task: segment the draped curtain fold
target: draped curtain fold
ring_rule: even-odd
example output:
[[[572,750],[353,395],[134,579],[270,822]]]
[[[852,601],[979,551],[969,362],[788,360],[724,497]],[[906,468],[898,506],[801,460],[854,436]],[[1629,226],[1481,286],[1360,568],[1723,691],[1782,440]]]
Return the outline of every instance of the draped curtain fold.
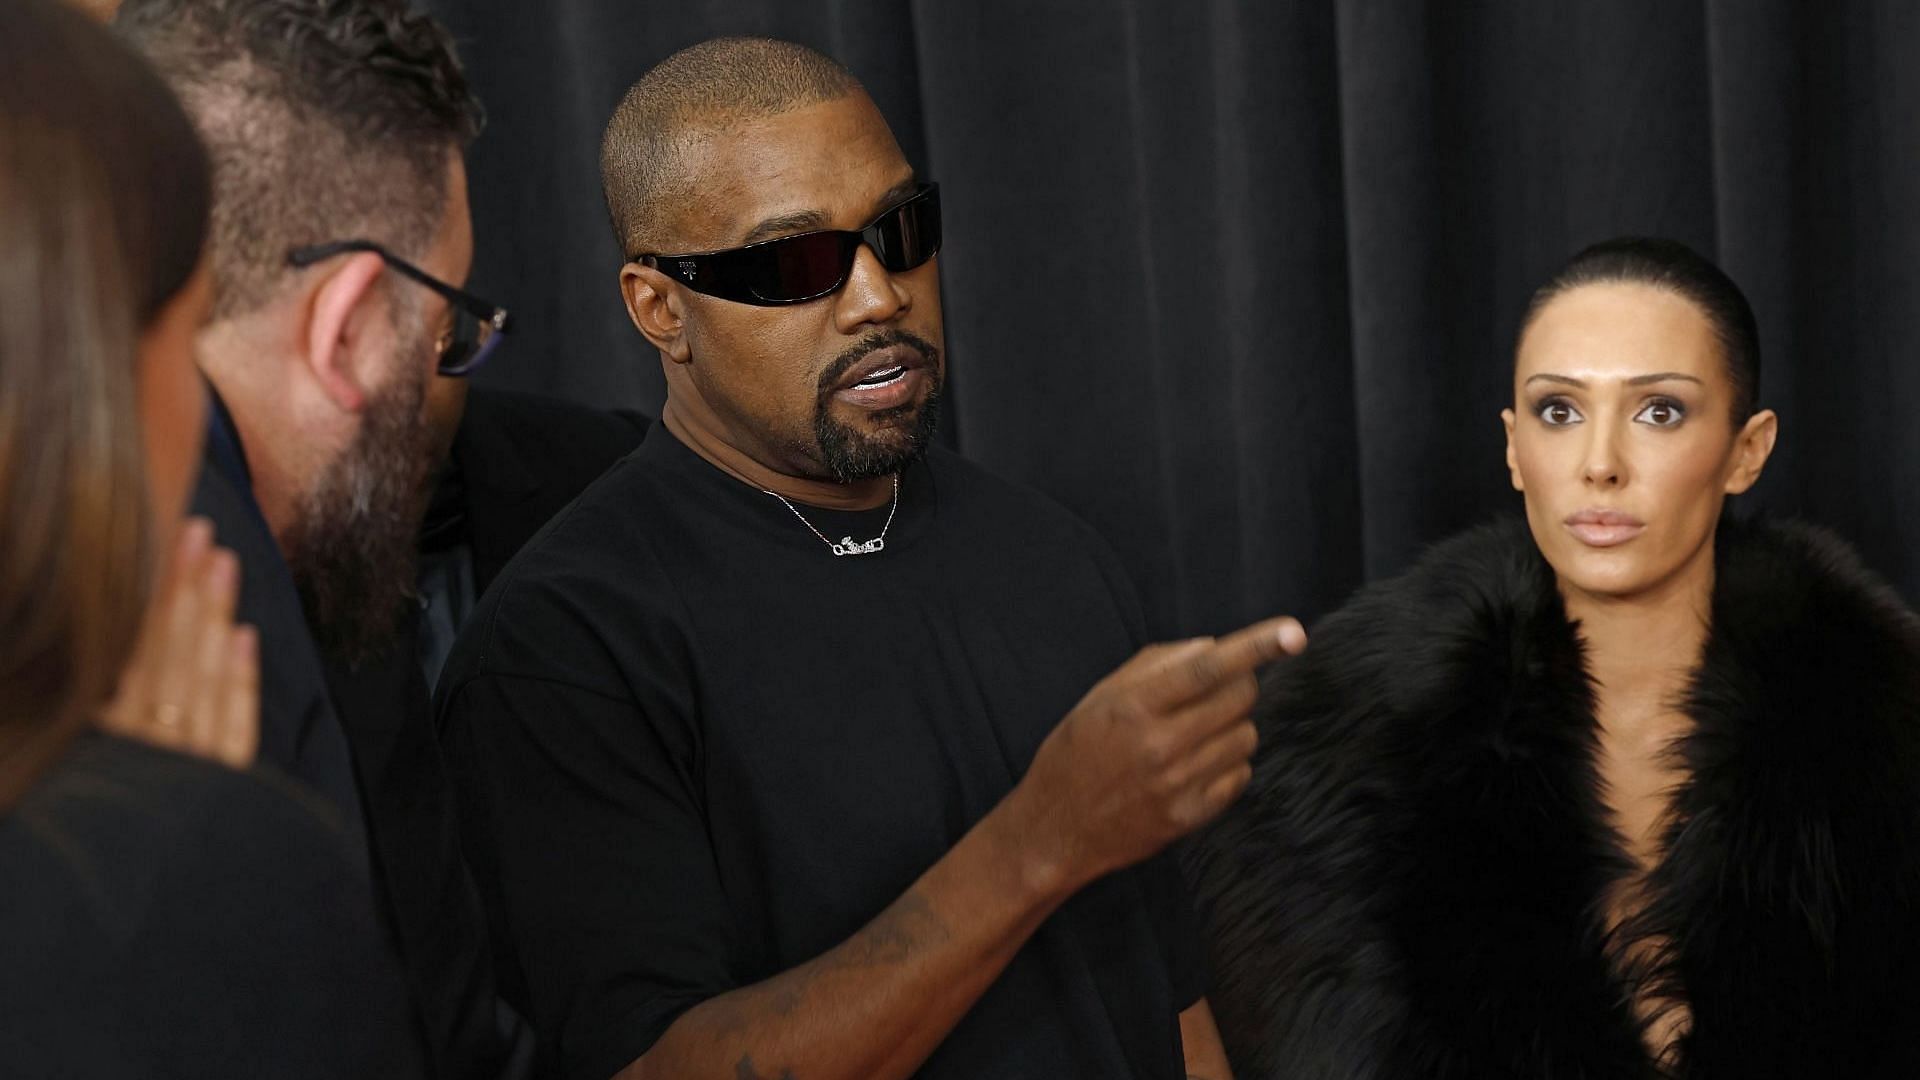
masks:
[[[1391,0],[1065,0],[1039,4],[992,0],[723,0],[665,3],[624,0],[432,0],[454,31],[493,121],[469,162],[479,251],[474,287],[516,309],[519,333],[484,378],[502,385],[657,412],[663,393],[657,357],[625,319],[597,173],[598,134],[620,94],[650,65],[676,49],[716,34],[764,34],[805,42],[841,59],[866,83],[914,164],[942,183],[947,241],[941,260],[955,411],[945,436],[995,471],[1043,489],[1092,522],[1121,551],[1160,634],[1216,632],[1269,612],[1325,613],[1363,581],[1403,569],[1428,542],[1519,503],[1506,478],[1498,413],[1510,400],[1511,341],[1529,293],[1559,260],[1592,241],[1627,232],[1672,235],[1717,258],[1746,289],[1759,315],[1765,358],[1761,400],[1781,413],[1781,449],[1747,507],[1820,520],[1849,538],[1910,597],[1920,594],[1920,138],[1920,5],[1890,0],[1811,5],[1791,0],[1491,0],[1468,4]]]

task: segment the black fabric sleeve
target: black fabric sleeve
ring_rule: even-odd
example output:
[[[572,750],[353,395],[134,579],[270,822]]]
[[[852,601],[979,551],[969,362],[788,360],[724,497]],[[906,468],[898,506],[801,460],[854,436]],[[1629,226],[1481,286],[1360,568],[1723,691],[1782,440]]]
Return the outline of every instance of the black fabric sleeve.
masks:
[[[419,1078],[427,1073],[398,967],[376,925],[365,867],[330,810],[304,789],[264,773],[243,773],[117,739],[89,736],[11,817],[0,817],[0,857],[12,877],[0,896],[0,952],[8,961],[0,980],[0,1060],[8,1077],[195,1077],[201,1080]]]
[[[674,723],[653,723],[631,703],[556,681],[484,674],[462,684],[447,701],[449,751],[468,796],[471,853],[517,961],[534,1024],[565,1077],[604,1080],[645,1053],[683,1011],[734,986],[729,977],[730,921],[697,792],[689,734]]]

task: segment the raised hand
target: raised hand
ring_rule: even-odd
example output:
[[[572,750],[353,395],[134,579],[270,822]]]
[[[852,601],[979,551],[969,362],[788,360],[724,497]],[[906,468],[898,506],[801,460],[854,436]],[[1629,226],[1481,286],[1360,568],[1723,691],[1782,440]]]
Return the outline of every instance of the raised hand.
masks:
[[[101,716],[106,730],[243,769],[253,762],[259,743],[259,668],[257,635],[253,627],[234,625],[241,569],[233,553],[213,545],[213,527],[197,517],[186,522],[145,618],[137,644],[114,699]]]
[[[1008,799],[1017,805],[1027,838],[1069,881],[1084,882],[1146,859],[1222,812],[1247,786],[1258,735],[1248,715],[1258,695],[1256,669],[1280,656],[1302,652],[1308,642],[1303,627],[1291,617],[1260,622],[1221,639],[1201,639],[1147,647],[1095,686],[1043,742],[1027,775]]]

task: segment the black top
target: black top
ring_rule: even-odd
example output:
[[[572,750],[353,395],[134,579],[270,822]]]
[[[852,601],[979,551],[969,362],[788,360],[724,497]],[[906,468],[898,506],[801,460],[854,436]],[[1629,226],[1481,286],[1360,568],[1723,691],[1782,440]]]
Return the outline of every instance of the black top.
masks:
[[[1143,619],[1116,560],[1087,527],[1041,496],[998,480],[942,450],[908,470],[883,553],[838,558],[776,499],[725,476],[656,425],[642,446],[583,494],[509,565],[454,651],[441,685],[440,717],[473,862],[496,936],[503,988],[531,1011],[549,1068],[562,1076],[603,1080],[647,1050],[678,1015],[704,999],[796,966],[845,940],[899,895],[1011,789],[1048,731],[1090,687],[1140,645]],[[1167,859],[1096,882],[1050,919],[926,1065],[924,1077],[1180,1077],[1177,1014],[1203,995],[1203,970],[1183,890]],[[887,517],[886,507],[863,513],[805,512],[829,537],[873,538]]]
[[[623,411],[606,411],[554,398],[473,386],[449,458],[453,486],[457,488],[458,528],[449,528],[447,501],[439,499],[438,514],[431,513],[423,533],[422,550],[433,550],[453,539],[472,547],[475,591],[483,594],[511,558],[548,521],[613,464],[640,444],[651,422],[644,415]]]
[[[19,1078],[404,1078],[424,1075],[403,987],[374,920],[364,865],[329,809],[273,775],[235,771],[117,738],[88,734],[0,823],[0,1072]]]
[[[476,601],[515,553],[550,519],[617,460],[638,445],[650,422],[645,416],[627,412],[608,412],[563,400],[475,385],[470,388],[448,459],[439,474],[419,540],[420,659],[429,686],[434,685],[458,631],[470,617]]]

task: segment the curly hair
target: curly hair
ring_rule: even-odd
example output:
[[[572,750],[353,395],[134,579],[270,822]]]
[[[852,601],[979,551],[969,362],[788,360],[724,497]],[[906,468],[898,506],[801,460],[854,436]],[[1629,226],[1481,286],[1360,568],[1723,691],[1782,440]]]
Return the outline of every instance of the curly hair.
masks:
[[[151,59],[185,102],[213,157],[216,189],[211,239],[217,318],[243,313],[268,301],[288,271],[284,259],[291,248],[351,236],[378,240],[398,251],[418,255],[430,242],[445,205],[449,153],[464,151],[482,128],[483,117],[445,29],[431,17],[411,11],[404,0],[124,0],[113,25]]]

